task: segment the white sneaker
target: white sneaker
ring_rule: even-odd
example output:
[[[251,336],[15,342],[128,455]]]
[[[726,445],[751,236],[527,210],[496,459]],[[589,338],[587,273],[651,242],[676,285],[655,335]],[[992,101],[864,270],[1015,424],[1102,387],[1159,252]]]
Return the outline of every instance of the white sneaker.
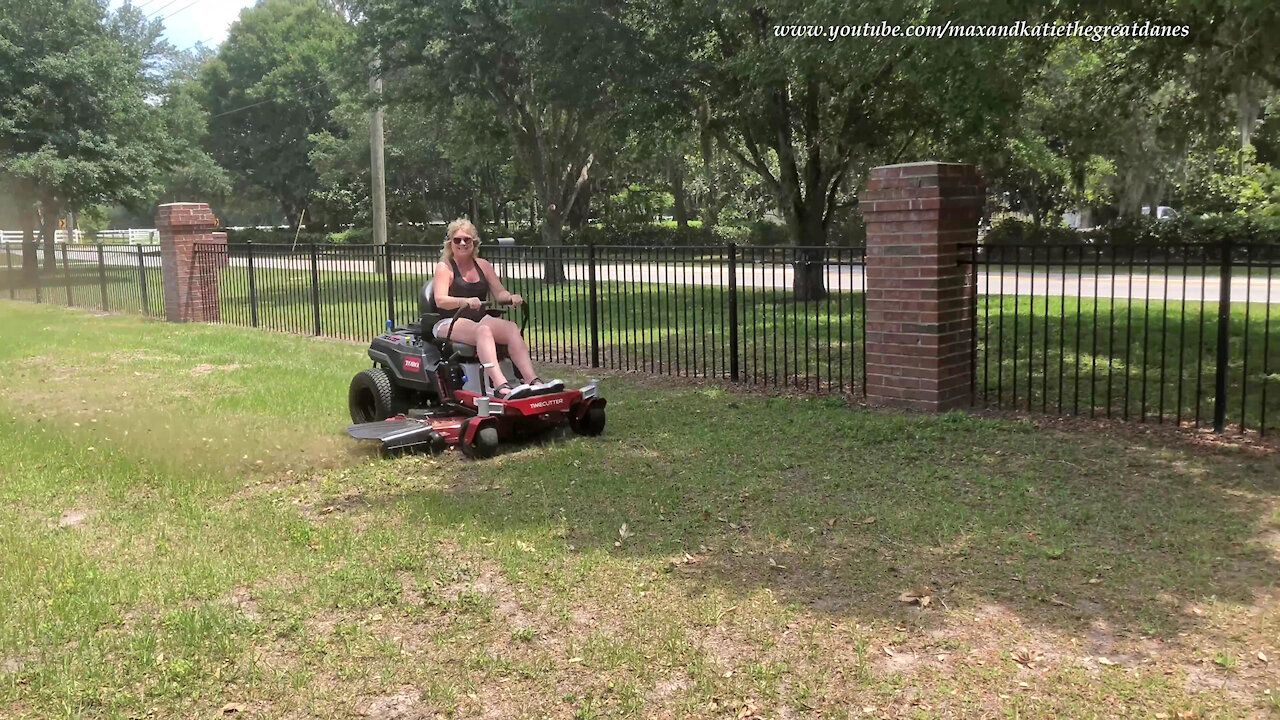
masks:
[[[556,393],[562,392],[565,388],[565,384],[562,380],[554,379],[548,382],[537,383],[532,386],[533,390],[537,393],[541,394]]]

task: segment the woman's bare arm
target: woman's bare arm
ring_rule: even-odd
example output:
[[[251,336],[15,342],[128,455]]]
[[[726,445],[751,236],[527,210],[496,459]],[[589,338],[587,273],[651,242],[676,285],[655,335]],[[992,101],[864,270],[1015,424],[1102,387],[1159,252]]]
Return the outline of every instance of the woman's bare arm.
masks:
[[[503,285],[489,261],[484,259],[478,258],[476,262],[486,277],[491,293],[497,303],[506,303],[510,301],[512,294]]]

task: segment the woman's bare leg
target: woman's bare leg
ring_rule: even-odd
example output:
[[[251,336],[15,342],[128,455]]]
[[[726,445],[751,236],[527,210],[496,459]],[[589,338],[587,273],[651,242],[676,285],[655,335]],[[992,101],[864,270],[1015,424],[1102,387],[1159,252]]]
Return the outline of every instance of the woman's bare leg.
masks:
[[[481,321],[481,325],[489,327],[496,342],[505,345],[510,358],[526,382],[531,382],[537,375],[532,365],[528,348],[515,323],[504,319],[487,317]]]
[[[478,357],[482,363],[489,366],[485,370],[494,389],[508,382],[498,363],[496,345],[497,341],[492,328],[488,324],[487,319],[479,323],[469,320],[460,318],[453,321],[453,330],[451,340],[475,346]]]

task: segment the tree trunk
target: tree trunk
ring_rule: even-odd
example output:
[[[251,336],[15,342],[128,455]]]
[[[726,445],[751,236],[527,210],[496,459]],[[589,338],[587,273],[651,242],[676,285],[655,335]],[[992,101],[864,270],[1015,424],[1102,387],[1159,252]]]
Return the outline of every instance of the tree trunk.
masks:
[[[552,204],[544,218],[540,229],[543,243],[547,249],[544,264],[544,272],[543,281],[547,284],[556,284],[565,282],[566,276],[561,257],[562,235],[562,218],[558,209]]]
[[[1238,115],[1238,129],[1240,134],[1241,152],[1238,172],[1243,173],[1244,152],[1252,145],[1253,132],[1261,109],[1261,100],[1258,96],[1257,88],[1251,76],[1244,76],[1238,81],[1236,95]]]
[[[34,209],[30,203],[24,203],[20,211],[21,221],[21,228],[23,236],[22,247],[22,278],[24,283],[33,284],[37,281],[38,267],[38,247],[35,236],[34,228],[35,224]]]
[[[56,271],[57,266],[56,251],[56,234],[58,219],[61,214],[58,207],[51,200],[42,203],[41,216],[41,230],[45,270],[50,271]]]
[[[1123,185],[1119,194],[1118,210],[1121,217],[1129,219],[1141,216],[1141,207],[1146,184],[1145,174],[1140,172],[1135,168],[1131,168],[1123,173]]]
[[[701,128],[700,141],[704,179],[707,191],[702,215],[703,227],[709,230],[714,229],[718,222],[718,215],[720,208],[716,185],[716,179],[714,169],[714,137],[709,128],[710,113],[709,106],[705,101],[699,109],[698,117]]]
[[[591,192],[592,187],[591,183],[587,183],[583,187],[574,205],[570,210],[569,217],[569,227],[575,231],[580,231],[586,226],[589,219]]]
[[[796,248],[793,290],[797,301],[804,302],[826,298],[824,264],[827,228],[824,216],[824,198],[822,193],[811,190],[808,198],[804,197],[798,174],[784,172],[777,187],[779,207],[785,218],[791,242]]]
[[[688,222],[687,201],[684,182],[683,157],[677,157],[672,159],[670,171],[675,220],[680,231],[688,231]]]
[[[828,295],[825,287],[826,229],[820,210],[816,216],[805,217],[801,224],[804,235],[796,244],[809,247],[799,247],[796,252],[793,290],[798,303],[825,299]]]

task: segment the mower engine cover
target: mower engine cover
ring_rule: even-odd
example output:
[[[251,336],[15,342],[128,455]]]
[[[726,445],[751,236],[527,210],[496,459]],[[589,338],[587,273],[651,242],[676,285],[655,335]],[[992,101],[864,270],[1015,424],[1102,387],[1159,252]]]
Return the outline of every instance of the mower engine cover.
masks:
[[[423,341],[420,334],[408,328],[398,328],[374,338],[368,351],[371,360],[387,369],[394,377],[397,385],[431,393],[436,392],[435,371],[441,361],[440,352],[433,343]]]

